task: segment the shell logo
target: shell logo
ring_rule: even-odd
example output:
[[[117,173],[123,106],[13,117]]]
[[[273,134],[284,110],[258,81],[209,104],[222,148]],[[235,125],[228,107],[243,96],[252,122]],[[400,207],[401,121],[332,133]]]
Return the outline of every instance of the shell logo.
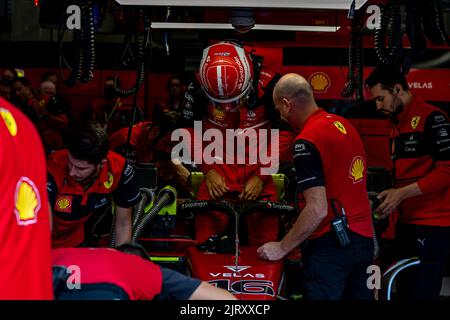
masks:
[[[57,199],[56,204],[57,210],[63,212],[70,212],[71,210],[70,211],[72,204],[71,198],[73,197],[66,196],[62,196]]]
[[[364,161],[362,157],[358,156],[357,156],[353,158],[350,168],[350,178],[352,179],[354,184],[359,182],[363,180],[364,176]]]
[[[109,172],[107,174],[107,181],[104,182],[104,185],[106,189],[110,189],[114,181],[114,179],[113,175]]]
[[[328,89],[329,88],[331,83],[330,79],[328,75],[322,72],[317,72],[312,74],[309,78],[309,83],[310,83],[312,87],[314,92],[323,93],[325,93]]]
[[[346,134],[347,134],[346,128],[344,126],[340,121],[336,121],[334,122],[333,123],[333,124],[341,133]]]
[[[24,226],[26,225],[35,224],[37,221],[37,213],[41,206],[41,202],[38,190],[33,182],[29,178],[25,177],[21,177],[18,182],[16,186],[15,197],[15,205],[14,212],[16,215],[17,223]]]
[[[421,118],[420,116],[416,116],[412,118],[411,122],[411,126],[414,131],[417,127]]]
[[[0,115],[4,122],[9,132],[12,136],[16,136],[17,132],[17,124],[13,116],[9,110],[2,108],[0,108]]]

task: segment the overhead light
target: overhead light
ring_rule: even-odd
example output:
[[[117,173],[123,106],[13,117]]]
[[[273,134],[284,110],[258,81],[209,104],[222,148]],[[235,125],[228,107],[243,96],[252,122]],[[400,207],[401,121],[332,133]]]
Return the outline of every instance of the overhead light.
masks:
[[[300,0],[231,0],[156,0],[115,0],[122,5],[133,5],[156,6],[177,6],[216,7],[234,7],[238,8],[242,7],[259,8],[266,8],[311,9],[347,10],[351,7],[352,0],[310,0],[306,1]],[[357,0],[355,3],[355,9],[357,10],[365,4],[368,0]]]
[[[166,22],[151,22],[151,28],[156,29],[217,29],[230,30],[235,28],[229,23],[188,23]],[[295,31],[318,32],[335,32],[339,30],[341,26],[330,26],[296,25],[279,25],[259,24],[255,24],[252,30],[266,30],[289,31]]]

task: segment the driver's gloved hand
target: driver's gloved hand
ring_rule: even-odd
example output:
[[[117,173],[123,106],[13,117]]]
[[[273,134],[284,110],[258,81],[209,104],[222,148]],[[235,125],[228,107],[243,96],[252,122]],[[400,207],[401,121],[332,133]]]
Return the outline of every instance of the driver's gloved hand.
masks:
[[[221,253],[225,254],[232,253],[234,250],[234,239],[226,234],[223,234],[219,235],[214,235],[210,237],[204,242],[201,244],[197,246],[200,251],[208,252]]]

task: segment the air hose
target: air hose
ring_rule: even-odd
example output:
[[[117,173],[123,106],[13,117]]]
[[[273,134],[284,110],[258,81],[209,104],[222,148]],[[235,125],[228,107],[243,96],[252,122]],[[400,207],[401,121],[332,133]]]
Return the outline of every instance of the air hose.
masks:
[[[176,200],[176,191],[172,188],[166,187],[159,192],[157,197],[158,199],[154,205],[150,210],[137,224],[136,228],[133,229],[132,242],[136,241],[149,221],[151,221],[159,212],[163,207],[168,205]]]
[[[141,199],[138,203],[136,207],[136,211],[134,217],[132,225],[133,229],[135,229],[136,228],[138,223],[141,219],[144,213],[145,207],[152,204],[155,198],[155,194],[153,190],[146,188],[142,188],[140,189],[141,195]]]

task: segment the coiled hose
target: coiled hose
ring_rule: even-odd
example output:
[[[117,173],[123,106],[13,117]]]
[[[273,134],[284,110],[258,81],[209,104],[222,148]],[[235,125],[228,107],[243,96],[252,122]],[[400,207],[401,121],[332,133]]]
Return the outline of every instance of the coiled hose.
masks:
[[[403,50],[402,43],[401,20],[400,5],[398,0],[391,0],[389,3],[381,8],[380,27],[375,30],[375,48],[378,59],[381,63],[385,64],[398,65],[400,61]],[[388,38],[388,49],[386,49],[386,33]]]
[[[443,11],[441,7],[440,1],[436,0],[431,0],[427,1],[419,1],[422,21],[423,27],[424,32],[429,40],[435,45],[443,45],[446,41],[449,46],[450,45],[450,41],[445,30],[444,25],[442,14]]]
[[[359,11],[352,17],[352,33],[350,39],[348,58],[349,68],[346,85],[342,91],[340,95],[344,98],[349,98],[354,94],[356,89],[356,101],[363,101],[363,74],[363,66],[362,35],[360,31],[362,27],[362,17]]]
[[[82,9],[82,22],[83,44],[83,53],[84,57],[83,62],[83,72],[80,77],[80,83],[86,83],[92,80],[95,60],[95,36],[93,12],[92,0],[88,0],[83,3]]]
[[[149,17],[144,13],[144,9],[140,8],[138,12],[137,23],[137,28],[143,27],[143,31],[137,31],[132,34],[126,36],[126,45],[122,57],[125,56],[131,45],[133,38],[135,39],[137,52],[136,65],[137,63],[136,76],[136,80],[132,88],[128,89],[122,89],[117,86],[117,82],[115,79],[114,88],[115,92],[120,96],[128,96],[132,95],[137,94],[141,87],[144,81],[145,75],[145,49],[149,42],[148,39],[150,35],[150,25],[151,25]],[[114,78],[117,79],[117,70]]]

